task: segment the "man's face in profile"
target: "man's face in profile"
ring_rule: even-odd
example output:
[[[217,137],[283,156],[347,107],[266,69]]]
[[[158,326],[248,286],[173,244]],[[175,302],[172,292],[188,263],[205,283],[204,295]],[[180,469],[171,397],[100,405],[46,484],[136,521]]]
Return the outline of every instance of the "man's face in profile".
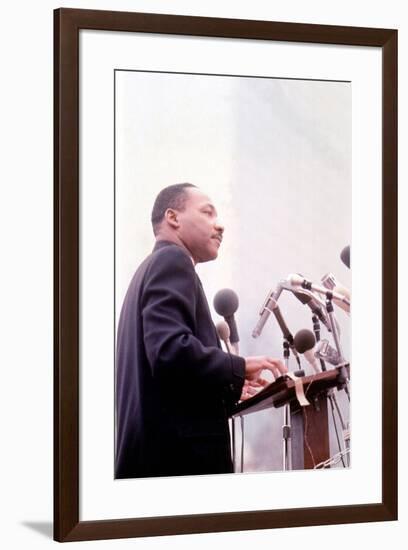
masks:
[[[219,223],[217,219],[217,212],[209,197],[200,190],[196,188],[186,188],[187,197],[184,211],[178,213],[178,220],[180,225],[178,231],[179,236],[183,243],[190,252],[195,262],[204,262],[215,259],[218,254],[218,250],[220,246],[224,229]]]

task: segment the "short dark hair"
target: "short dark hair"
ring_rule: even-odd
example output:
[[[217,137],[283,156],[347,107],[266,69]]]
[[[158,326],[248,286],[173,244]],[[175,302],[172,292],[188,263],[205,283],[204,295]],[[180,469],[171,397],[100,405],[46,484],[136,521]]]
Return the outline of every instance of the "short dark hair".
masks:
[[[154,234],[157,234],[159,226],[163,220],[166,210],[169,208],[180,211],[184,210],[187,197],[186,189],[191,188],[196,188],[196,186],[190,183],[180,183],[178,184],[170,185],[161,190],[157,196],[154,203],[151,216],[151,220]]]

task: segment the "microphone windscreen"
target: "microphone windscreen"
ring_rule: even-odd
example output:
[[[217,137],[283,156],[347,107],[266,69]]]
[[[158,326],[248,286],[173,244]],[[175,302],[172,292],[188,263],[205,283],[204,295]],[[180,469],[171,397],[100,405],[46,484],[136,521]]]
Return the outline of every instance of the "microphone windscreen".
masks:
[[[302,354],[309,350],[313,348],[316,342],[314,334],[310,330],[306,329],[302,329],[295,334],[294,341],[294,345],[297,352]]]
[[[228,324],[224,321],[222,320],[217,323],[216,327],[217,333],[220,339],[224,342],[226,342],[230,337],[230,330]]]
[[[239,302],[237,294],[231,289],[222,289],[216,293],[213,303],[215,309],[218,314],[224,317],[230,317],[235,313],[239,306]]]
[[[350,245],[346,245],[341,252],[340,257],[343,263],[349,268],[350,268]]]

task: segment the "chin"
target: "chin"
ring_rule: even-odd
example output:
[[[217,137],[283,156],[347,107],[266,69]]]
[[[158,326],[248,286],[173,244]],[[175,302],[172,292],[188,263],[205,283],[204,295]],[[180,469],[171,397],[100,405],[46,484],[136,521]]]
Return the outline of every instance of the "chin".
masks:
[[[219,250],[219,245],[217,240],[215,244],[212,242],[207,244],[207,246],[201,248],[201,254],[198,254],[198,259],[196,260],[198,263],[202,263],[215,260],[218,256]]]
[[[215,260],[218,256],[218,249],[212,253],[210,260]]]
[[[218,257],[218,250],[216,251],[207,251],[209,252],[204,255],[204,253],[201,258],[197,261],[200,263],[202,263],[214,260]]]

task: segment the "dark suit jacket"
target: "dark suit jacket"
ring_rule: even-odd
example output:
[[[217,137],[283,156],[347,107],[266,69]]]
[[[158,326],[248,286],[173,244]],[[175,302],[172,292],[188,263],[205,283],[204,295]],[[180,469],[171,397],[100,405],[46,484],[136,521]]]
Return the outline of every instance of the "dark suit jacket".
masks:
[[[117,417],[115,471],[115,478],[204,474],[232,472],[231,451],[228,423],[229,410],[239,399],[244,381],[245,359],[222,352],[203,290],[191,259],[184,249],[168,241],[158,241],[153,251],[139,267],[132,279],[123,304],[118,327],[116,362],[116,407]]]

